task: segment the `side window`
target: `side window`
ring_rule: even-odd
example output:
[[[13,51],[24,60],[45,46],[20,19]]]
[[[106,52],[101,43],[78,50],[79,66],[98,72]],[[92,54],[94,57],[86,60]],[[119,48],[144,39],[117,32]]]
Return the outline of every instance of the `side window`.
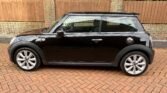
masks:
[[[64,30],[66,32],[98,32],[99,30],[100,25],[100,21],[98,20],[102,19],[98,16],[97,17],[95,16],[69,16],[64,22],[61,26],[60,28]]]
[[[130,17],[105,17],[104,19],[103,17],[102,24],[102,30],[100,31],[105,32],[133,32],[137,31],[137,27],[135,23],[135,19]]]

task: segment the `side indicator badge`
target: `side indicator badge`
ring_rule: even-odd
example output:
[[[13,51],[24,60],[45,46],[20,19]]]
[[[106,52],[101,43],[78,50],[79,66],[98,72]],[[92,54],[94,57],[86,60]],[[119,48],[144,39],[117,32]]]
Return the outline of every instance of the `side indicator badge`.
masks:
[[[131,37],[129,37],[126,39],[126,43],[129,44],[133,44],[134,43],[134,39]]]

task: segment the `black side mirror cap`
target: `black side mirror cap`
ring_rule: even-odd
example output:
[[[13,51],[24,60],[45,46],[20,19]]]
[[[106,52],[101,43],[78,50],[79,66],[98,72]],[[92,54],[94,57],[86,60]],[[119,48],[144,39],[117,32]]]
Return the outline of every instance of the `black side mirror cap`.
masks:
[[[62,30],[58,30],[57,33],[56,37],[59,38],[65,37],[64,36],[64,31]]]

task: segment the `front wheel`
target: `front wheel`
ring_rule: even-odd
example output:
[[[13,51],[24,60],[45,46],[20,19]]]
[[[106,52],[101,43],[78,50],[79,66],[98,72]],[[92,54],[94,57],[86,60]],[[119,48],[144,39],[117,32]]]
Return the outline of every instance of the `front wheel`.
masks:
[[[17,50],[14,56],[15,64],[16,62],[17,66],[23,70],[29,71],[37,69],[40,65],[41,64],[39,56],[33,49],[29,48],[21,48]]]
[[[127,54],[123,57],[121,61],[120,66],[123,72],[124,72],[129,75],[134,76],[140,75],[146,71],[148,66],[149,61],[147,56],[143,53],[142,52],[134,51],[135,52],[131,52]]]

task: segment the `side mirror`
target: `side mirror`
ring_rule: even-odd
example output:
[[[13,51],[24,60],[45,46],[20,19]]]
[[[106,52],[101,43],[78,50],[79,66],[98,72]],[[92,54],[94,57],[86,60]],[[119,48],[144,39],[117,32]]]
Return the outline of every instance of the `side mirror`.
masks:
[[[64,31],[62,30],[58,30],[57,33],[56,37],[57,36],[59,38],[65,37],[64,36]]]

